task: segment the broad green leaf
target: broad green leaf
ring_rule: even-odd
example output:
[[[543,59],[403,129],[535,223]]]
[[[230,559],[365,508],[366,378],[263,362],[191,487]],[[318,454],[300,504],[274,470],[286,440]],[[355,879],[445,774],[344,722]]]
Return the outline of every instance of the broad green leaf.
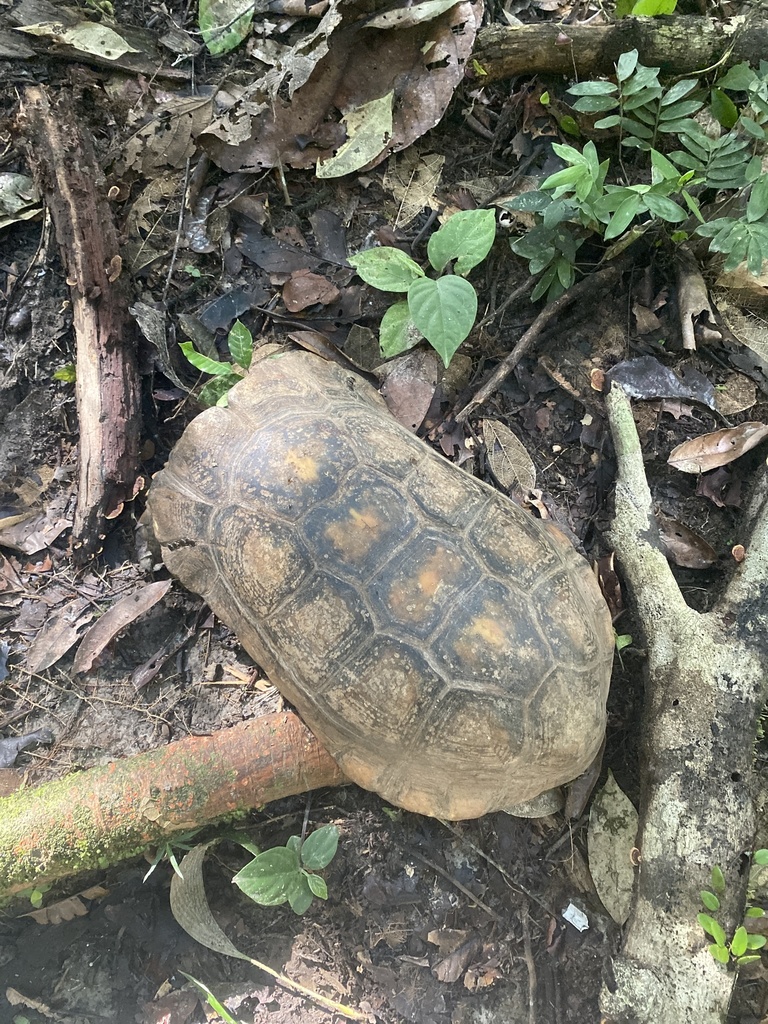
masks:
[[[675,103],[689,94],[698,84],[698,79],[683,79],[673,85],[670,89],[665,92],[660,104],[662,108]]]
[[[701,913],[697,915],[697,920],[706,933],[714,939],[718,946],[725,946],[726,940],[725,934],[723,928],[715,919],[708,915]]]
[[[750,963],[755,962],[762,960],[762,957],[758,954],[749,954],[738,958],[737,963],[740,966],[745,966]]]
[[[621,121],[621,117],[618,115],[611,115],[595,122],[595,128],[600,129],[608,129],[617,126]]]
[[[672,223],[679,223],[687,219],[688,214],[676,203],[667,197],[652,193],[647,193],[644,198],[645,205],[651,213],[665,221]]]
[[[738,111],[735,105],[725,92],[718,88],[712,88],[710,98],[710,106],[712,114],[715,118],[724,128],[729,129],[733,128],[737,121],[739,116]]]
[[[762,172],[762,161],[759,156],[755,155],[749,162],[745,170],[745,177],[747,182],[754,183],[760,176]]]
[[[558,143],[552,143],[552,150],[563,160],[567,163],[580,166],[586,164],[586,159],[579,150],[566,144]]]
[[[232,364],[228,362],[221,362],[210,358],[197,351],[192,342],[181,342],[179,345],[187,360],[196,368],[206,373],[221,376],[232,374]]]
[[[381,321],[379,331],[379,343],[381,354],[386,358],[391,358],[413,348],[423,337],[416,327],[411,318],[407,302],[403,301],[395,303],[387,309]]]
[[[652,148],[650,151],[652,170],[655,172],[654,176],[655,182],[670,179],[678,180],[680,176],[677,169],[666,156]]]
[[[763,948],[766,943],[766,936],[757,934],[750,934],[747,938],[747,949],[756,949]]]
[[[578,96],[585,96],[606,95],[616,93],[617,89],[616,85],[605,81],[586,81],[572,86],[567,90],[570,94]]]
[[[653,139],[653,132],[650,128],[636,120],[622,117],[620,123],[625,130],[635,135],[644,139]]]
[[[531,190],[520,194],[512,198],[501,201],[497,204],[505,209],[509,210],[525,212],[541,212],[553,202],[551,196],[544,192],[539,190]]]
[[[456,260],[454,269],[456,274],[464,276],[487,256],[494,242],[496,228],[495,211],[488,209],[457,212],[430,237],[427,250],[429,259],[436,271],[441,272],[451,260]]]
[[[712,944],[708,947],[710,953],[714,959],[724,964],[728,964],[730,960],[730,954],[727,948],[721,945]]]
[[[625,231],[640,209],[644,199],[638,194],[635,193],[627,198],[619,205],[605,229],[604,236],[606,240],[617,237]]]
[[[696,218],[700,224],[704,224],[704,219],[697,201],[693,196],[691,196],[687,190],[683,190],[681,194],[686,204],[691,212]]]
[[[302,843],[301,841],[301,837],[297,835],[292,835],[285,844],[287,849],[298,854],[300,853]]]
[[[318,162],[316,169],[316,177],[323,179],[340,177],[358,170],[381,155],[392,135],[394,94],[392,90],[383,96],[373,99],[346,113],[343,120],[346,127],[347,139],[334,156],[322,163]]]
[[[529,263],[529,273],[534,276],[542,272],[552,261],[556,256],[556,250],[553,245],[545,249],[538,255],[530,258]]]
[[[752,119],[746,116],[742,115],[740,119],[739,124],[751,135],[761,141],[765,140],[766,134],[762,126]]]
[[[304,914],[311,905],[313,898],[313,893],[307,881],[307,877],[300,871],[292,880],[287,893],[287,898],[292,910],[298,915]]]
[[[715,894],[706,890],[702,890],[700,893],[701,900],[703,904],[708,910],[713,912],[718,910],[720,906],[720,901]]]
[[[748,918],[760,918],[765,916],[765,912],[763,908],[757,907],[751,907],[746,910],[745,916]]]
[[[751,238],[747,245],[747,266],[750,273],[755,276],[760,276],[764,260],[762,248],[757,239]]]
[[[249,329],[238,319],[230,330],[227,339],[227,343],[232,357],[238,365],[247,370],[250,366],[253,353],[253,338]]]
[[[615,97],[602,95],[584,96],[573,103],[573,109],[579,112],[590,113],[597,113],[615,109],[618,105],[618,101]]]
[[[677,0],[640,0],[632,7],[632,16],[644,16],[653,17],[672,14],[675,11]]]
[[[561,117],[558,123],[562,131],[577,138],[581,137],[581,131],[578,124],[575,119],[568,115]]]
[[[424,272],[415,261],[399,249],[392,247],[379,247],[366,250],[348,258],[348,262],[367,284],[384,291],[406,292],[413,281],[424,276]]]
[[[435,281],[425,278],[414,281],[408,292],[408,303],[411,316],[416,326],[440,355],[446,368],[460,344],[469,334],[475,321],[477,309],[477,295],[472,285],[463,278],[453,275],[446,275]]]
[[[324,900],[327,900],[328,896],[327,884],[323,878],[316,874],[306,874],[306,881],[312,893],[316,896]]]
[[[338,828],[333,825],[325,825],[311,833],[305,840],[301,848],[301,859],[303,866],[311,870],[321,869],[327,866],[333,858],[338,847],[339,833]]]
[[[541,185],[541,189],[554,189],[566,186],[572,186],[578,181],[588,175],[588,171],[585,165],[579,166],[571,166],[554,173],[544,180]]]
[[[250,33],[254,9],[253,0],[199,0],[198,23],[203,40],[210,53],[215,56],[229,52],[238,46]]]
[[[639,54],[637,48],[621,54],[616,65],[617,75],[618,82],[624,82],[636,69],[638,62]]]
[[[697,112],[703,105],[703,101],[696,99],[689,99],[687,100],[682,100],[661,110],[660,115],[660,122],[666,122],[673,121],[685,118],[692,114]]]
[[[647,87],[633,95],[625,99],[623,106],[624,112],[631,112],[640,107],[655,103],[662,94],[662,90],[659,85],[654,87]]]
[[[753,222],[762,219],[766,212],[768,212],[768,173],[763,173],[753,185],[747,207],[746,214],[748,222]]]
[[[217,406],[226,406],[228,402],[228,391],[243,379],[239,374],[228,374],[224,376],[215,376],[202,387],[197,397],[200,404],[206,407]]]
[[[255,858],[233,877],[233,881],[253,900],[262,905],[278,905],[287,901],[289,897],[289,891],[299,873],[299,858],[295,851],[289,850],[285,847],[277,847],[261,854]]]
[[[752,858],[755,864],[763,866],[768,865],[768,849],[763,849],[761,848],[753,852]]]
[[[743,955],[747,951],[748,935],[744,926],[739,926],[736,930],[731,941],[730,948],[732,955],[737,958]]]
[[[735,91],[744,92],[748,90],[757,77],[756,72],[746,63],[741,63],[730,68],[723,77],[717,83],[717,87],[721,89],[729,89]]]

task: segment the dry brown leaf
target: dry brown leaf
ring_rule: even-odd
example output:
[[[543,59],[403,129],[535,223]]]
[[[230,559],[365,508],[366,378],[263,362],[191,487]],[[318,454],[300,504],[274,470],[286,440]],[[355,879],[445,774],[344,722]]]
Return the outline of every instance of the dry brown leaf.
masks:
[[[290,278],[284,285],[282,295],[284,303],[289,312],[299,312],[314,304],[328,305],[338,299],[340,293],[338,287],[322,275],[316,274],[307,269],[301,269],[293,272]]]
[[[711,567],[717,560],[717,553],[703,538],[681,522],[657,512],[656,517],[661,542],[665,555],[678,566],[693,569],[705,569]]]
[[[146,585],[139,590],[117,601],[85,634],[75,657],[74,664],[75,674],[89,671],[96,659],[110,642],[124,629],[149,610],[164,597],[171,585],[171,579]]]
[[[50,906],[22,915],[34,919],[39,925],[57,925],[63,922],[70,921],[77,917],[87,916],[88,908],[78,896],[74,896],[55,903]]]
[[[741,456],[753,448],[768,436],[768,425],[753,421],[748,421],[737,426],[701,435],[683,443],[673,450],[668,459],[668,464],[683,472],[697,474],[728,464]]]
[[[90,602],[81,597],[71,602],[60,611],[49,617],[28,649],[25,662],[27,670],[33,674],[39,673],[52,666],[77,642],[84,627],[93,618],[94,612]]]
[[[435,352],[432,348],[419,347],[385,363],[374,371],[382,382],[381,392],[391,413],[399,422],[410,430],[415,431],[421,424],[430,406],[436,389],[439,372],[438,360]]]
[[[501,485],[508,490],[514,489],[526,493],[536,487],[536,471],[535,466],[524,445],[506,425],[495,419],[483,419],[483,432],[485,440],[489,465],[494,475]]]

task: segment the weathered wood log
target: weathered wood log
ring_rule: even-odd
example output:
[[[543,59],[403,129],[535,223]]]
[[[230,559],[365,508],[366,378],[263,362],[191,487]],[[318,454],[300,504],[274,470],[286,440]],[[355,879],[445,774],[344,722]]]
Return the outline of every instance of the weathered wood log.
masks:
[[[76,345],[76,393],[79,424],[79,485],[74,527],[75,557],[82,562],[100,549],[105,519],[118,513],[123,503],[133,496],[138,474],[139,424],[139,382],[137,365],[135,325],[128,312],[129,297],[121,264],[117,233],[102,186],[103,180],[90,138],[76,113],[70,90],[60,89],[54,102],[44,86],[28,86],[24,91],[19,122],[23,132],[29,162],[52,217],[71,294]]]
[[[743,18],[722,22],[698,16],[677,16],[658,18],[625,18],[608,25],[565,25],[554,23],[514,26],[493,25],[479,32],[473,58],[486,72],[481,81],[486,82],[518,75],[540,73],[562,74],[571,77],[612,73],[620,54],[637,48],[640,62],[647,66],[660,67],[664,74],[677,75],[692,73],[715,65],[726,55],[722,68],[744,61],[757,66],[768,52],[768,19],[751,17],[747,27]]]
[[[191,737],[149,752],[69,776],[0,800],[0,895],[10,895],[41,882],[51,881],[108,865],[139,854],[149,845],[286,796],[348,782],[336,763],[293,712],[269,715],[205,737]]]

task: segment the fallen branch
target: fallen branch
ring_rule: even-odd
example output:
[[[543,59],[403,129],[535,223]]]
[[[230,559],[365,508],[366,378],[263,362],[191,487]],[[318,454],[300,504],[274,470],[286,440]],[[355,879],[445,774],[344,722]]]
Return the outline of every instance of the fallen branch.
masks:
[[[703,70],[723,61],[723,68],[742,61],[758,66],[768,51],[768,21],[763,17],[740,18],[725,22],[698,16],[681,16],[672,18],[624,18],[607,25],[566,25],[556,23],[513,26],[493,25],[479,32],[473,58],[485,72],[482,83],[523,74],[550,73],[576,78],[589,74],[611,74],[620,54],[637,48],[640,62],[647,66],[660,67],[663,73],[676,76]]]
[[[295,715],[284,711],[207,736],[189,738],[143,754],[66,777],[0,800],[0,896],[13,894],[31,886],[105,866],[141,853],[150,844],[172,839],[175,833],[191,830],[284,797],[347,782],[342,770]]]
[[[73,532],[76,558],[81,562],[100,550],[105,519],[117,515],[125,501],[133,497],[138,474],[139,428],[139,382],[137,366],[135,324],[128,312],[128,291],[121,273],[118,238],[108,204],[100,189],[103,177],[97,163],[93,147],[78,118],[69,91],[62,88],[53,104],[45,87],[28,86],[24,91],[19,122],[25,137],[28,160],[52,216],[71,295],[76,346],[76,392],[79,427],[79,487]]]
[[[762,472],[747,518],[753,530],[746,558],[717,606],[704,615],[687,606],[660,547],[637,433],[628,397],[614,385],[605,400],[618,461],[615,520],[609,535],[636,606],[648,649],[646,701],[640,733],[643,738],[641,816],[638,844],[641,858],[632,910],[620,953],[614,962],[615,988],[604,988],[600,1005],[609,1020],[634,1024],[723,1024],[736,975],[711,957],[706,936],[695,918],[703,910],[699,892],[708,887],[712,866],[721,865],[727,882],[718,917],[729,935],[742,921],[747,878],[738,870],[743,855],[752,849],[756,824],[751,782],[756,721],[766,694],[765,664],[768,659],[768,473]]]

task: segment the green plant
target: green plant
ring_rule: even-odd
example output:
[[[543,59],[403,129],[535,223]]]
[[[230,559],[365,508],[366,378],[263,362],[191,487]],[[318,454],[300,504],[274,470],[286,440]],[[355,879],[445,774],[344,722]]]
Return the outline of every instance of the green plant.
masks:
[[[407,301],[396,302],[385,313],[380,326],[380,349],[385,358],[394,356],[414,346],[423,337],[435,348],[446,366],[461,343],[470,333],[477,314],[477,295],[473,286],[465,279],[466,275],[488,255],[495,237],[495,214],[491,209],[457,212],[429,238],[427,252],[429,262],[438,276],[429,278],[418,264],[399,249],[388,247],[369,249],[349,258],[349,263],[367,284],[384,291],[407,293]],[[444,272],[453,261],[453,274]]]
[[[327,900],[328,892],[325,880],[315,872],[324,868],[331,862],[337,850],[339,834],[336,826],[326,825],[314,831],[303,842],[299,836],[291,836],[284,847],[276,847],[259,854],[233,877],[233,881],[256,903],[267,906],[279,905],[288,902],[296,914],[303,914],[310,906],[315,896]]]
[[[701,913],[697,915],[697,920],[705,932],[714,940],[709,946],[709,951],[713,958],[722,964],[735,963],[738,967],[757,960],[761,957],[755,951],[766,945],[766,936],[748,933],[744,926],[740,924],[729,941],[722,925],[711,915],[719,910],[721,898],[726,890],[725,878],[720,867],[716,865],[711,870],[711,890],[701,890],[700,894],[703,906],[711,913]],[[763,866],[768,864],[768,849],[759,849],[752,854],[752,863]],[[756,918],[764,916],[763,908],[749,906],[746,911],[746,918]]]
[[[224,362],[210,357],[198,351],[192,342],[182,342],[178,344],[190,364],[201,371],[212,375],[213,379],[206,383],[198,395],[198,399],[204,406],[227,405],[227,392],[243,378],[251,363],[253,352],[253,337],[247,327],[238,319],[228,333],[227,343],[233,362]]]
[[[619,129],[621,146],[638,149],[650,161],[638,169],[651,180],[634,184],[606,184],[610,161],[600,158],[594,142],[588,141],[581,152],[573,146],[553,144],[553,150],[568,166],[548,177],[537,190],[525,193],[501,204],[506,208],[535,214],[538,222],[527,234],[510,242],[514,252],[528,260],[531,273],[542,275],[532,295],[534,300],[545,294],[552,300],[574,283],[577,250],[592,233],[607,241],[618,239],[613,250],[624,248],[638,234],[665,224],[680,225],[693,215],[696,235],[711,238],[710,250],[726,255],[725,268],[731,270],[744,260],[752,274],[758,274],[768,254],[768,174],[763,173],[760,155],[768,138],[768,62],[762,62],[758,72],[743,64],[730,69],[710,92],[710,107],[718,122],[710,135],[691,115],[700,113],[706,98],[696,79],[684,79],[665,89],[659,81],[659,69],[642,66],[635,50],[622,54],[616,66],[616,82],[590,81],[571,86],[574,110],[587,114],[608,114],[594,123],[597,129]],[[705,222],[699,199],[706,190],[738,192],[732,201],[737,212]],[[740,113],[727,95],[728,90],[746,93],[747,103]],[[682,147],[664,155],[657,146],[675,141]],[[672,232],[674,242],[687,238],[690,230]]]
[[[177,876],[183,880],[183,875],[179,866],[176,850],[186,852],[192,849],[190,842],[200,830],[196,829],[175,837],[171,840],[160,843],[157,848],[150,867],[143,878],[143,883],[147,880],[162,861],[167,858]]]

